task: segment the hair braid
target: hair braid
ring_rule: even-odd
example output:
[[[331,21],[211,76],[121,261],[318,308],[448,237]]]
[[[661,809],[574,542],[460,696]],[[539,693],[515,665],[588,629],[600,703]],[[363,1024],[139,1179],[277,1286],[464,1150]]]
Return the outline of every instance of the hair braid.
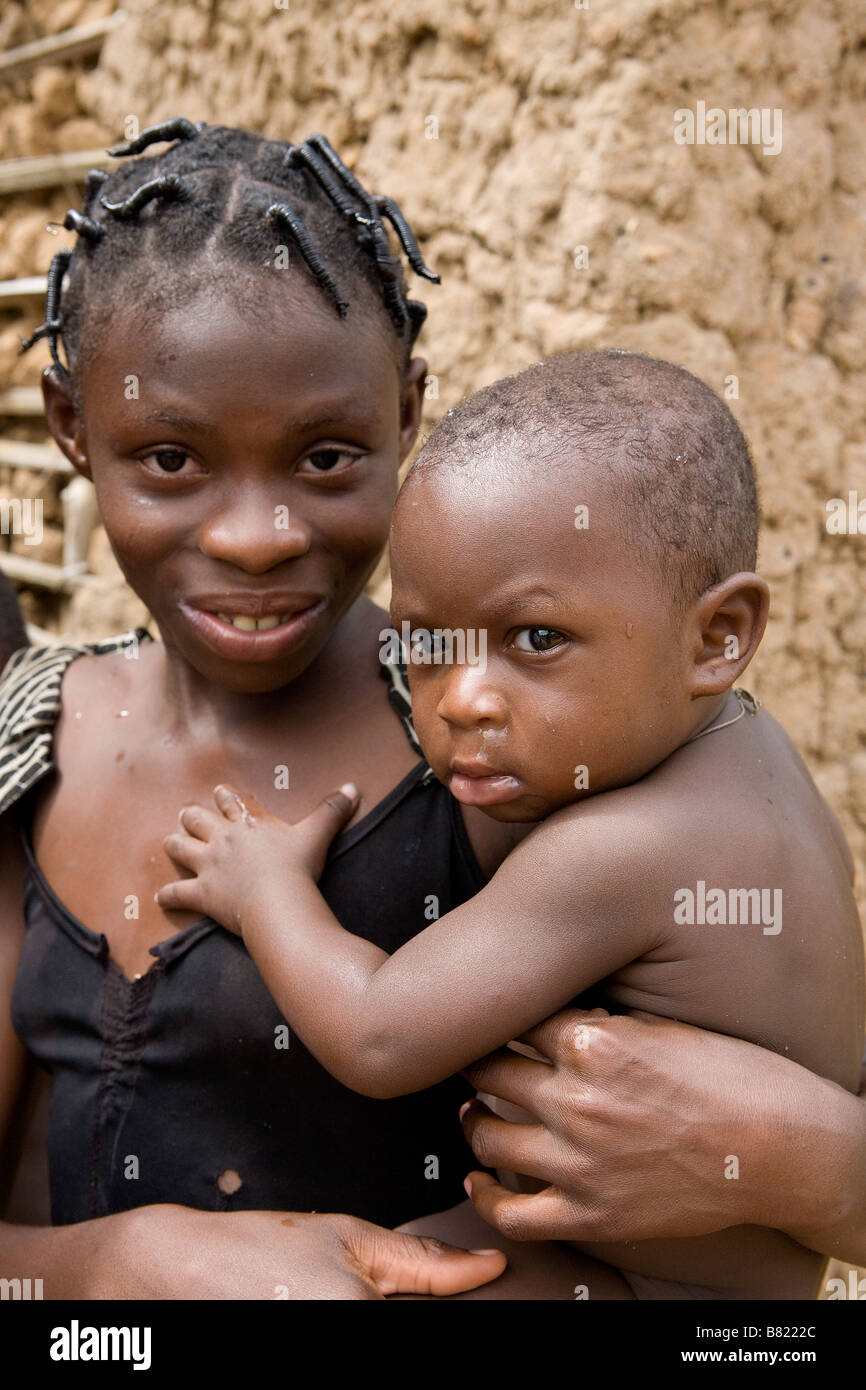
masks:
[[[424,303],[408,298],[400,256],[393,254],[386,223],[391,227],[413,271],[436,284],[440,277],[424,263],[416,238],[398,205],[390,197],[370,195],[322,135],[312,135],[297,146],[274,142],[240,129],[194,123],[178,116],[143,130],[138,137],[108,152],[131,161],[109,173],[93,168],[86,177],[82,210],[69,209],[62,225],[78,235],[76,247],[56,253],[49,270],[45,320],[22,346],[22,353],[40,339],[47,339],[56,368],[69,378],[83,352],[93,352],[97,326],[116,303],[118,282],[154,303],[155,268],[177,273],[191,290],[196,285],[192,264],[206,249],[254,268],[270,263],[274,228],[289,233],[303,267],[342,318],[351,307],[339,281],[365,282],[377,290],[394,326],[407,360],[427,313]],[[171,147],[159,154],[145,154],[151,145],[171,141]],[[68,366],[61,362],[57,347],[62,340]]]

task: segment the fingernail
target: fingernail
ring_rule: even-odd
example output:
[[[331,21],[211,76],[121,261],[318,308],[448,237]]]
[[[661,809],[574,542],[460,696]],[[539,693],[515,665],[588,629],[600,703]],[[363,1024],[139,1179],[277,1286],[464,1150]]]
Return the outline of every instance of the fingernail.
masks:
[[[351,800],[357,799],[358,794],[357,788],[354,783],[349,782],[340,787],[340,792]]]
[[[466,1191],[467,1195],[471,1197],[472,1193],[472,1187],[471,1180],[468,1176],[464,1181],[464,1190]]]
[[[497,1248],[487,1248],[485,1249],[472,1249],[468,1252],[474,1255],[485,1256],[501,1253]]]
[[[459,1117],[461,1120],[466,1112],[470,1106],[472,1102],[470,1101],[465,1101],[459,1110]]]

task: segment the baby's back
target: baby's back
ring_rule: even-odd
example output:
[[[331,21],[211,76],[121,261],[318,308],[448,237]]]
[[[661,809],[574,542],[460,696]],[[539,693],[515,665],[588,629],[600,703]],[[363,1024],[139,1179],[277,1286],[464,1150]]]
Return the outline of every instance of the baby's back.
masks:
[[[852,890],[853,866],[841,829],[781,727],[765,711],[686,745],[640,783],[582,802],[576,816],[601,815],[647,849],[635,857],[644,868],[627,888],[626,908],[648,921],[656,946],[600,983],[598,1001],[614,1008],[638,1008],[729,1034],[772,1049],[855,1092],[859,1089],[864,1029],[864,968],[862,934]],[[631,1274],[638,1295],[662,1297],[813,1297],[824,1261],[775,1231],[741,1227],[699,1239],[581,1247]],[[728,1151],[717,1156],[720,1196],[748,1161],[733,1133]]]

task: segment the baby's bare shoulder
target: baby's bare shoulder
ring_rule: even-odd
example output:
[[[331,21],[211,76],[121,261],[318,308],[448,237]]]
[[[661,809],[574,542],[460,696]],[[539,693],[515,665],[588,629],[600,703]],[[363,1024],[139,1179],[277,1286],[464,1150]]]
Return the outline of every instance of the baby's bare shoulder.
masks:
[[[619,910],[626,906],[658,919],[659,928],[676,926],[670,905],[674,891],[690,886],[696,893],[698,881],[729,889],[778,888],[812,910],[818,894],[831,893],[837,901],[850,895],[850,855],[839,826],[786,733],[764,710],[758,716],[680,748],[657,768],[633,784],[590,796],[550,817],[524,842],[527,855],[543,852],[550,861],[578,875],[581,882],[611,892]]]

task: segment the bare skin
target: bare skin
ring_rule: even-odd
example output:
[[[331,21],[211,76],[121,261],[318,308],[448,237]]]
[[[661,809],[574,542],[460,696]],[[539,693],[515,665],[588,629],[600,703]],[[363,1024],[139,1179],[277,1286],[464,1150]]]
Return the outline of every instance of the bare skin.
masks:
[[[225,296],[218,305],[206,297],[162,317],[158,331],[142,334],[134,313],[116,313],[82,379],[83,415],[77,414],[69,388],[50,371],[42,378],[52,434],[75,467],[95,483],[106,528],[123,570],[156,619],[164,642],[142,645],[137,661],[118,655],[80,657],[66,669],[53,754],[57,771],[41,785],[34,826],[35,852],[46,878],[67,909],[107,938],[112,959],[128,977],[151,968],[149,948],[183,928],[193,917],[157,908],[153,894],[172,870],[161,843],[175,816],[180,787],[201,796],[229,766],[277,809],[298,815],[323,794],[348,763],[366,783],[361,817],[418,762],[390,706],[377,664],[378,632],[386,619],[361,593],[387,538],[399,463],[412,445],[419,423],[426,363],[415,358],[405,379],[376,311],[337,321],[313,291],[295,289],[281,305],[262,306],[254,323]],[[0,954],[2,958],[0,1112],[7,1182],[14,1169],[32,1071],[9,1021],[9,1001],[24,928],[22,901],[23,864],[13,812],[0,822]],[[128,1253],[128,1219],[120,1216],[58,1232],[0,1228],[3,1272],[19,1273],[32,1252],[65,1295],[91,1296],[84,1255],[98,1242],[108,1264]],[[312,608],[302,632],[265,651],[225,655],[202,638],[189,604],[238,610],[271,594],[284,611]],[[237,1297],[237,1278],[220,1283],[229,1228],[172,1206],[153,1213],[154,1241],[180,1240],[186,1230],[213,1251],[207,1296]],[[172,1297],[192,1297],[179,1264],[150,1244],[151,1263],[140,1272]],[[513,841],[476,815],[471,833],[480,858],[492,869]],[[241,1268],[252,1248],[253,1212],[234,1222]],[[273,791],[276,764],[292,766],[291,790]],[[142,382],[139,400],[127,401],[122,384],[130,372]],[[140,899],[138,920],[125,918],[120,906],[129,892]],[[480,1268],[485,1280],[502,1268],[498,1255]],[[277,506],[288,507],[288,528],[273,525]],[[330,1260],[335,1270],[352,1264],[351,1253]],[[286,1244],[286,1228],[273,1225],[275,1242]],[[316,1222],[306,1228],[305,1249],[313,1244]],[[225,624],[231,643],[244,636]]]
[[[491,817],[544,820],[475,899],[447,915],[392,956],[342,931],[313,885],[330,838],[355,808],[354,788],[344,787],[298,825],[288,826],[233,788],[217,788],[215,809],[188,807],[165,848],[193,875],[160,891],[160,902],[205,911],[241,934],[281,1008],[322,1063],[345,1083],[374,1096],[394,1095],[429,1085],[525,1031],[576,997],[680,1020],[745,1039],[788,1057],[853,1093],[859,1089],[864,1018],[862,940],[851,888],[852,865],[841,831],[785,734],[766,712],[744,718],[730,690],[758,646],[766,620],[767,587],[758,575],[736,574],[699,598],[685,615],[674,613],[662,580],[629,551],[600,476],[586,463],[577,490],[589,503],[594,526],[576,542],[556,530],[570,526],[575,483],[564,460],[546,491],[527,504],[520,488],[503,479],[494,508],[470,486],[427,478],[401,498],[394,525],[394,619],[422,628],[483,629],[489,634],[487,670],[451,665],[410,667],[416,724],[430,763],[459,799],[477,802],[496,777]],[[680,1239],[579,1243],[623,1272],[639,1297],[814,1297],[823,1261],[778,1231],[742,1225],[732,1197],[728,1230]],[[700,881],[710,890],[769,889],[765,916],[691,924],[674,909]],[[515,1167],[520,1174],[544,1182],[533,1127],[526,1128]],[[716,1155],[718,1176],[735,1192],[739,1161],[730,1139]],[[575,795],[574,769],[586,765],[595,794]],[[540,651],[524,634],[548,633]]]

